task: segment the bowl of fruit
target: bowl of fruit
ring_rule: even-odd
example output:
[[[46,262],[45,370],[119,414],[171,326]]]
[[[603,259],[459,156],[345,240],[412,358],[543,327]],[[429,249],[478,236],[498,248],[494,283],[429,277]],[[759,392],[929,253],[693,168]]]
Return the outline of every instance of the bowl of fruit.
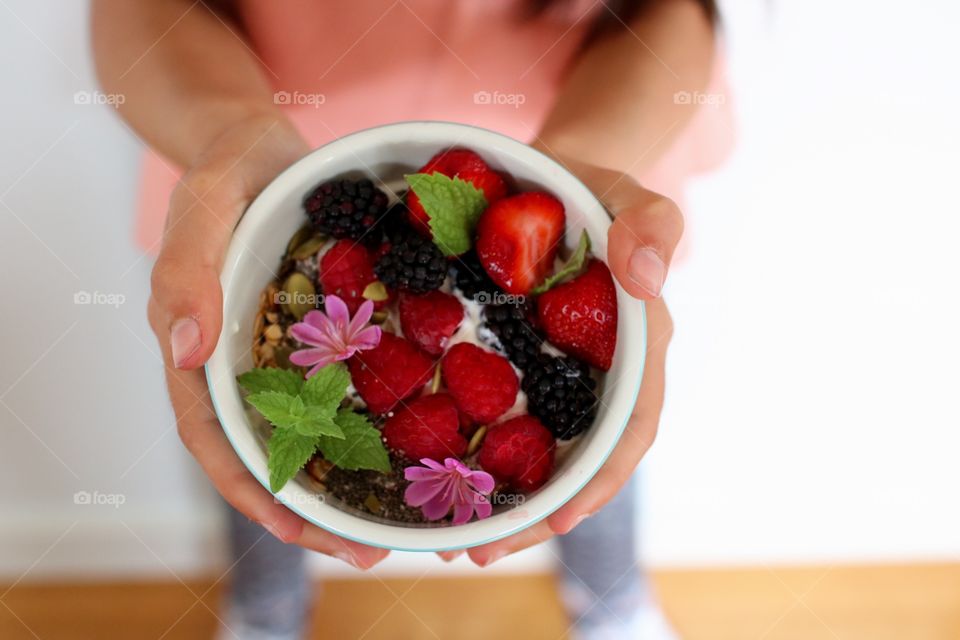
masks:
[[[213,403],[230,442],[251,473],[284,504],[310,522],[351,540],[391,549],[433,551],[472,547],[518,532],[549,515],[577,493],[601,467],[622,434],[638,394],[646,349],[645,307],[617,285],[605,263],[609,215],[591,191],[561,165],[527,145],[491,131],[449,122],[406,122],[356,132],[321,147],[285,170],[249,206],[231,239],[222,273],[224,324],[217,348],[205,367]]]

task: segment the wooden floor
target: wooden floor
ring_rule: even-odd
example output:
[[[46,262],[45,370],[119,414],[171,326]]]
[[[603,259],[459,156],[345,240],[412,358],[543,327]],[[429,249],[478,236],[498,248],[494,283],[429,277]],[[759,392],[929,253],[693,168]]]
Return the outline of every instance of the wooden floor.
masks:
[[[667,612],[684,639],[699,640],[788,639],[951,640],[960,638],[960,564],[892,567],[829,567],[659,572],[655,579]],[[529,639],[559,640],[565,637],[567,625],[550,576],[514,576],[472,579],[376,580],[341,580],[327,583],[318,595],[313,615],[315,639],[378,640],[434,639],[450,640]],[[199,639],[211,637],[216,627],[220,587],[207,582],[188,583],[20,585],[0,588],[0,637],[4,640],[38,639]]]

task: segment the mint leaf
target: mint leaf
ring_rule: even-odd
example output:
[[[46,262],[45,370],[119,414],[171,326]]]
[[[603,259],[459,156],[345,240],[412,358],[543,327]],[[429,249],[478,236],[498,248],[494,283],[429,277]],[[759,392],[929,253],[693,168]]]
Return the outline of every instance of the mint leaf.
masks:
[[[317,448],[318,436],[304,436],[291,429],[275,429],[272,434],[268,443],[268,463],[271,492],[277,492],[307,463]]]
[[[294,395],[299,394],[303,384],[303,379],[301,375],[294,371],[276,368],[256,368],[238,376],[237,380],[244,389],[251,393],[257,393],[265,391],[274,391]]]
[[[342,429],[346,438],[338,440],[323,436],[319,438],[318,445],[325,459],[338,467],[349,470],[368,469],[387,472],[391,469],[389,458],[381,439],[381,434],[364,415],[358,414],[349,409],[341,409],[337,414],[335,420]]]
[[[252,405],[273,425],[283,428],[292,428],[302,421],[306,408],[300,397],[277,391],[263,391],[249,396],[245,399]]]
[[[471,183],[456,177],[452,178],[439,173],[427,174],[420,174],[405,175],[405,179],[419,199],[428,216],[434,242],[446,256],[461,255],[470,249],[473,232],[480,215],[487,206],[487,201],[482,190],[478,189]]]
[[[307,436],[326,436],[338,439],[344,439],[344,433],[335,420],[336,407],[332,406],[307,406],[302,417],[293,427],[299,434]]]
[[[327,365],[308,379],[303,386],[301,397],[306,405],[330,408],[329,414],[332,419],[337,408],[345,396],[347,387],[350,383],[350,376],[345,365],[339,362]]]
[[[578,247],[561,269],[547,278],[530,292],[534,295],[539,295],[545,292],[563,280],[579,272],[583,268],[587,254],[590,250],[591,246],[591,241],[585,229],[580,236]]]

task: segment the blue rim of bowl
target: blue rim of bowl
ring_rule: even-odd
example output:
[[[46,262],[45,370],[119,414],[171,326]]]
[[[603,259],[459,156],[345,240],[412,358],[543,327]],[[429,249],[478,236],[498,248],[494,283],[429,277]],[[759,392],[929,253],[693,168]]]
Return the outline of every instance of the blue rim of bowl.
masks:
[[[615,438],[596,466],[573,491],[537,518],[521,523],[485,540],[467,545],[457,545],[427,549],[406,548],[370,541],[344,532],[323,522],[300,510],[297,505],[287,501],[282,495],[272,492],[268,484],[251,471],[251,466],[234,441],[229,430],[222,429],[234,451],[251,474],[276,500],[308,522],[340,537],[364,545],[395,551],[419,553],[433,553],[471,548],[495,542],[525,530],[550,516],[576,496],[595,476],[606,462],[621,439],[630,420],[629,412],[621,425]],[[592,194],[591,190],[576,176],[557,161],[529,145],[504,134],[477,126],[452,122],[423,120],[419,121],[405,121],[361,129],[329,142],[334,142],[368,131],[401,125],[418,124],[441,124],[476,129],[524,145],[567,174]],[[647,336],[647,324],[646,301],[640,301],[642,342],[641,355],[633,403],[638,399],[646,364]],[[222,428],[223,420],[210,375],[209,364],[204,364],[204,372],[212,405]],[[275,180],[303,159],[301,158],[279,174]],[[327,145],[321,145],[309,153],[313,153]],[[618,282],[617,290],[624,291]]]

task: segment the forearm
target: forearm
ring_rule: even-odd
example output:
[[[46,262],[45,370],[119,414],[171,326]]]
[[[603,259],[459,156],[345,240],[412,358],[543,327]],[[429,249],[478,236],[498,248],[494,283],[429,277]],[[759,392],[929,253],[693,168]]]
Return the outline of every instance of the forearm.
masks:
[[[190,0],[94,0],[92,11],[94,53],[100,81],[105,91],[125,95],[119,113],[147,143],[182,167],[192,167],[217,138],[247,122],[276,121],[288,135],[296,135],[274,104],[272,90],[259,63],[241,39],[242,34],[224,18],[214,14],[204,3],[194,3]]]
[[[702,91],[709,81],[714,52],[714,27],[702,7],[693,0],[664,0],[634,19],[629,26],[597,40],[580,57],[572,69],[539,135],[537,146],[551,154],[636,175],[648,167],[668,146],[694,112],[696,104],[677,104],[673,95],[679,91]]]

